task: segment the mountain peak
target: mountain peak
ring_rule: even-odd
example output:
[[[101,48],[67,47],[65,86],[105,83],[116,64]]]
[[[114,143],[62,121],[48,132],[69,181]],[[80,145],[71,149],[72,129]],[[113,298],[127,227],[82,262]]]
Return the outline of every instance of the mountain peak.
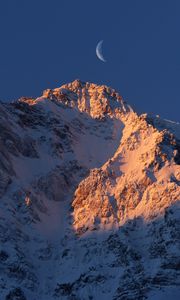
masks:
[[[180,197],[180,125],[144,114],[139,116],[135,113],[115,90],[106,86],[76,80],[58,88],[45,90],[42,96],[36,99],[24,97],[13,103],[0,103],[0,231],[0,260],[1,264],[0,273],[2,279],[0,285],[1,299],[63,299],[115,299],[164,299],[168,290],[175,290],[179,284],[177,271],[179,267],[178,239],[179,229],[178,201]],[[176,298],[172,294],[169,299],[179,299],[179,290]]]
[[[94,118],[103,118],[106,114],[112,115],[126,113],[133,110],[131,108],[123,99],[122,96],[120,96],[118,92],[111,88],[105,85],[99,85],[92,83],[80,81],[78,78],[77,80],[54,89],[48,89],[43,92],[43,98],[46,98],[60,102],[68,106],[78,108],[81,112],[85,112],[89,114]]]

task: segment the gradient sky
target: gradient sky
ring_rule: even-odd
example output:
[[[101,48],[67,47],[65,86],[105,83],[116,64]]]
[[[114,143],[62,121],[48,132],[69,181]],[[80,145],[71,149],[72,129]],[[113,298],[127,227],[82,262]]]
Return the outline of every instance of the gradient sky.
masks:
[[[108,85],[116,89],[132,107],[141,112],[147,112],[158,114],[164,118],[180,121],[180,0],[174,0],[42,0],[0,0],[0,100],[7,101],[23,96],[40,96],[45,88],[54,88],[78,78],[82,80]],[[96,43],[103,38],[103,53],[108,62],[104,63],[97,59],[95,52]]]

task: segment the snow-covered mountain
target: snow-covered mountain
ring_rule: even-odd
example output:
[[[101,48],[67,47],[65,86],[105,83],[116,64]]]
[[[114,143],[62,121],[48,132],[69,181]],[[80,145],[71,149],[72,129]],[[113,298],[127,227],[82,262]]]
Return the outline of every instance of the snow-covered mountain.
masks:
[[[105,86],[101,86],[76,80],[57,89],[44,91],[42,96],[36,99],[24,97],[12,103],[0,103],[0,300],[49,300],[53,299],[72,300],[139,300],[180,299],[180,222],[179,218],[180,182],[180,124],[147,115],[137,115],[115,90]]]

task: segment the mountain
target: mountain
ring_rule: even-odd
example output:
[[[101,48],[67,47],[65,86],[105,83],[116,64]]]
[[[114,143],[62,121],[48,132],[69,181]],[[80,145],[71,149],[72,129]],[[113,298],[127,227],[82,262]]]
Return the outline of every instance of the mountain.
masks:
[[[76,80],[59,88],[45,90],[42,95],[36,99],[25,97],[11,103],[0,102],[0,252],[0,300],[49,300],[53,299],[72,300],[139,300],[180,299],[180,222],[179,218],[180,182],[180,124],[146,114],[138,115],[122,98],[116,91],[108,87]]]

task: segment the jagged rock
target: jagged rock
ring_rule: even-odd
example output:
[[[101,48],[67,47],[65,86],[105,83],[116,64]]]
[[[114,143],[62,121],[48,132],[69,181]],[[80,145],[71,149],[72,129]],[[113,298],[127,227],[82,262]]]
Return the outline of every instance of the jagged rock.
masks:
[[[20,289],[22,288],[16,288],[11,291],[10,292],[6,297],[6,300],[25,300],[27,299],[24,294],[22,290]]]

